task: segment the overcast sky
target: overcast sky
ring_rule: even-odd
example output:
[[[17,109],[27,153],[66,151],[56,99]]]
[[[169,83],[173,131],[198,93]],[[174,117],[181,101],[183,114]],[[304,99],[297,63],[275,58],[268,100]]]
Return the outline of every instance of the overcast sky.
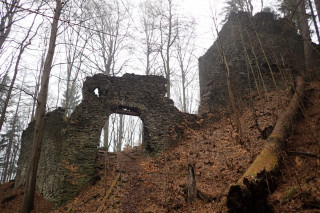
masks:
[[[224,6],[224,0],[182,0],[181,5],[182,3],[182,7],[186,10],[186,13],[190,13],[194,17],[195,17],[197,24],[197,46],[201,48],[200,49],[198,54],[203,54],[213,43],[215,39],[214,40],[214,35],[212,29],[213,22],[212,21],[212,14],[211,7],[217,14],[221,13],[222,9]]]
[[[192,16],[196,18],[197,23],[198,45],[202,50],[202,54],[210,47],[215,39],[213,35],[212,28],[213,23],[212,20],[212,11],[216,17],[217,16],[218,20],[222,21],[224,19],[223,8],[227,5],[224,3],[228,0],[181,0],[180,4],[186,11],[188,13],[192,14]],[[275,8],[279,2],[275,0],[263,0],[263,7],[268,7]],[[252,0],[254,8],[254,13],[261,11],[261,0]]]

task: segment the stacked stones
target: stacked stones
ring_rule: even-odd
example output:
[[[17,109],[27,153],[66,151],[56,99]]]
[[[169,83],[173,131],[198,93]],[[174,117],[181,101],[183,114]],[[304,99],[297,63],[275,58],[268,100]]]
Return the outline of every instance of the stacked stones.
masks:
[[[173,101],[165,97],[166,90],[165,86],[166,82],[165,78],[158,76],[146,76],[130,74],[126,74],[122,77],[112,77],[101,74],[98,74],[86,79],[83,86],[83,100],[76,108],[69,119],[64,122],[62,110],[57,110],[47,114],[45,133],[39,167],[37,184],[39,189],[46,199],[53,201],[58,205],[62,204],[71,199],[87,184],[91,181],[94,175],[96,155],[102,129],[108,116],[114,113],[135,115],[140,117],[144,125],[144,136],[142,145],[146,154],[153,155],[167,149],[180,139],[184,132],[184,128],[188,120],[194,120],[195,116],[187,114],[181,112],[173,105]],[[26,175],[27,165],[31,150],[34,126],[34,121],[23,134],[21,154],[18,164],[19,169],[18,171],[16,188],[22,186]]]
[[[250,89],[253,91],[264,91],[263,80],[266,88],[268,91],[276,88],[272,77],[272,73],[276,82],[277,88],[281,88],[292,81],[293,77],[298,74],[304,67],[303,39],[298,34],[294,24],[286,19],[275,20],[272,13],[263,12],[259,13],[252,17],[248,13],[242,12],[231,14],[228,20],[219,33],[219,38],[199,60],[199,68],[200,90],[201,100],[200,113],[210,113],[217,112],[221,109],[226,109],[230,111],[231,107],[227,84],[225,65],[221,57],[221,50],[217,50],[220,46],[225,54],[231,71],[230,78],[232,90],[238,101],[250,93]],[[253,71],[251,69],[249,64],[251,64]],[[259,68],[261,71],[261,76],[259,73]],[[248,56],[246,58],[246,51]]]
[[[65,129],[67,124],[64,118],[64,111],[61,107],[55,110],[46,114],[45,122],[44,139],[42,145],[42,149],[40,159],[38,166],[37,179],[37,185],[39,190],[43,195],[47,199],[51,201],[56,201],[57,196],[60,192],[58,187],[61,182],[60,166],[61,162],[60,158],[62,149],[63,137],[63,132]],[[21,152],[19,157],[17,174],[16,178],[16,182],[15,186],[20,187],[25,184],[25,180],[27,175],[28,165],[31,154],[32,148],[35,121],[32,121],[29,125],[27,129],[23,133],[21,139]]]

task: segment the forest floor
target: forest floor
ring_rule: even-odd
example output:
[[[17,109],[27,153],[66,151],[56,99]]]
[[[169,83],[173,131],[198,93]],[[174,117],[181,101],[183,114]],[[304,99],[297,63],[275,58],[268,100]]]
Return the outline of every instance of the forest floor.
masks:
[[[211,118],[204,119],[199,129],[190,130],[183,140],[169,150],[154,157],[145,156],[139,146],[130,150],[114,153],[107,153],[100,149],[98,156],[96,176],[95,180],[72,200],[58,209],[53,210],[53,205],[37,195],[35,200],[36,212],[124,212],[128,213],[143,212],[155,213],[160,212],[219,212],[222,199],[226,194],[230,185],[236,183],[262,149],[266,141],[256,127],[252,108],[245,108],[240,119],[243,131],[242,140],[243,144],[237,143],[237,136],[233,120],[225,115],[217,122],[207,122]],[[297,121],[287,142],[287,147],[283,155],[283,164],[276,191],[270,194],[269,201],[275,212],[320,212],[320,159],[314,155],[320,154],[320,82],[313,82],[307,86],[307,96],[301,118]],[[259,127],[267,132],[275,123],[280,114],[284,112],[292,96],[289,90],[268,92],[262,96],[253,97],[257,120]],[[12,183],[7,183],[0,186],[0,212],[18,212],[21,205],[23,195],[22,190],[12,190]],[[197,198],[193,204],[187,204],[188,164],[194,165],[196,177],[197,188],[205,195],[206,199]]]

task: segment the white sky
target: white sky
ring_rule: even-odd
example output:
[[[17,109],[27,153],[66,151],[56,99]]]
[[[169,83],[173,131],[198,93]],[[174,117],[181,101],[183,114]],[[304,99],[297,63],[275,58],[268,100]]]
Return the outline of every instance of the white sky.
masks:
[[[188,13],[192,14],[192,16],[196,18],[197,24],[198,46],[203,50],[199,52],[200,56],[205,53],[205,52],[214,42],[215,38],[214,34],[212,30],[213,25],[212,16],[213,14],[218,20],[218,22],[223,20],[225,18],[223,12],[223,8],[227,5],[224,3],[228,0],[181,0],[181,5],[186,11]],[[263,6],[268,7],[275,8],[279,1],[275,0],[263,0]],[[254,8],[254,13],[261,11],[261,0],[252,0]]]
[[[199,53],[199,57],[212,45],[215,39],[212,30],[212,24],[213,26],[212,17],[212,13],[211,8],[216,11],[213,12],[219,11],[217,13],[219,14],[224,6],[224,1],[226,0],[182,0],[182,7],[196,19],[197,27],[197,44],[200,49]]]

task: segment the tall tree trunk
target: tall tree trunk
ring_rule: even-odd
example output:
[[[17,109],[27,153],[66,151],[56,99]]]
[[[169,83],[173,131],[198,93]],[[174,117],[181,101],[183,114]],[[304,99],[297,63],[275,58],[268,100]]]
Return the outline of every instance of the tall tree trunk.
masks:
[[[20,150],[19,143],[20,145],[21,138],[19,134],[18,136],[18,140],[17,138],[18,144],[15,146],[13,146],[13,153],[11,159],[10,165],[9,169],[10,168],[8,172],[8,177],[10,181],[15,175],[15,171],[14,169],[16,164],[16,160],[18,156],[18,154]]]
[[[141,125],[139,128],[139,135],[138,140],[139,144],[138,145],[143,143],[143,139],[144,129],[144,125],[142,120]]]
[[[314,0],[314,1],[316,8],[319,21],[320,23],[320,0]]]
[[[149,46],[147,46],[147,50],[146,59],[147,62],[146,67],[146,75],[149,75],[150,73],[150,58],[151,52],[150,54]]]
[[[42,76],[41,81],[41,87],[39,95],[35,117],[36,120],[35,127],[33,143],[32,152],[30,157],[29,166],[26,179],[25,193],[24,194],[23,205],[21,211],[23,213],[30,213],[34,206],[34,197],[36,186],[36,178],[42,143],[43,137],[45,118],[46,105],[48,93],[49,80],[51,71],[53,58],[55,50],[59,19],[60,17],[63,5],[62,6],[61,0],[56,0],[56,6],[55,10],[52,24],[48,51],[45,62]]]
[[[102,44],[103,49],[102,54],[103,54],[103,58],[105,73],[106,75],[110,76],[111,73],[111,69],[112,57],[111,57],[113,49],[112,41],[108,50],[107,49],[105,43],[106,42],[101,42]],[[109,150],[109,115],[106,119],[104,126],[104,144],[103,144],[105,149]],[[99,34],[100,36],[101,41],[105,40],[104,35]],[[106,54],[106,52],[107,51],[110,53]],[[113,71],[112,71],[113,74],[115,72]]]
[[[105,122],[104,129],[104,143],[103,145],[107,152],[108,150],[109,152],[109,116],[108,116]]]
[[[174,23],[173,5],[172,0],[167,0],[168,2],[168,15],[163,15],[167,18],[166,19],[168,27],[164,29],[161,22],[160,25],[160,36],[161,42],[160,49],[160,53],[163,64],[163,67],[166,79],[166,85],[167,97],[171,99],[171,72],[170,68],[171,50],[172,45],[174,44],[177,37],[177,34],[174,33],[174,28],[176,24],[177,23]],[[163,31],[167,29],[167,33]],[[164,41],[164,34],[166,39]],[[165,49],[164,51],[164,47],[165,45]]]
[[[123,130],[124,122],[124,118],[122,114],[120,114],[119,117],[119,125],[118,134],[118,138],[117,149],[116,147],[117,151],[121,151],[122,144],[123,138]]]
[[[315,15],[313,7],[311,0],[308,0],[308,1],[310,8],[311,13],[313,22],[314,24],[315,29],[317,38],[318,39],[318,43],[320,43],[320,38],[318,26],[317,24]]]
[[[186,101],[186,77],[184,71],[183,73],[183,69],[181,70],[182,78],[182,97],[183,101],[182,99],[183,107],[183,112],[187,112]]]
[[[15,113],[12,124],[11,133],[9,139],[9,141],[7,147],[5,159],[4,166],[4,170],[2,178],[2,183],[4,183],[6,181],[8,172],[8,168],[10,160],[10,158],[12,147],[13,142],[16,129],[16,124],[18,120],[18,113],[21,97],[21,95],[22,91],[20,91],[19,97]]]
[[[166,69],[167,87],[167,97],[170,98],[171,98],[171,83],[170,74],[171,76],[170,67],[170,49],[172,45],[173,40],[172,37],[172,29],[173,25],[172,20],[173,16],[172,15],[172,1],[170,0],[168,0],[169,6],[169,18],[168,16],[169,22],[168,37],[166,53]]]
[[[14,170],[17,157],[18,151],[18,147],[13,147],[13,151],[10,163],[9,166],[8,173],[7,177],[8,175],[8,180],[11,180],[14,176],[14,171],[16,170]],[[20,137],[18,140],[19,142]]]
[[[217,41],[218,41],[217,45],[218,51],[223,62],[225,66],[226,70],[226,77],[228,92],[232,107],[234,114],[235,121],[236,125],[236,131],[238,135],[237,135],[235,139],[236,139],[237,143],[241,144],[243,142],[241,141],[242,135],[242,129],[240,121],[240,117],[238,109],[236,105],[236,101],[232,90],[230,78],[230,73],[231,73],[229,65],[227,60],[226,55],[223,48],[221,42],[220,44],[220,39],[218,29],[216,22],[215,20],[214,22],[216,31],[218,36]]]
[[[308,22],[305,5],[305,1],[303,0],[296,0],[298,15],[298,19],[297,19],[300,32],[301,36],[303,37],[304,43],[304,49],[305,59],[306,69],[303,77],[307,79],[312,79],[315,75],[315,69],[314,71],[315,65],[313,51]]]
[[[43,52],[41,60],[40,66],[37,71],[38,74],[37,75],[36,83],[34,92],[32,112],[31,117],[31,122],[34,118],[36,105],[38,99],[38,95],[40,87],[40,82],[43,69],[43,67],[45,59],[45,52]],[[46,37],[45,39],[45,44],[46,42]]]

